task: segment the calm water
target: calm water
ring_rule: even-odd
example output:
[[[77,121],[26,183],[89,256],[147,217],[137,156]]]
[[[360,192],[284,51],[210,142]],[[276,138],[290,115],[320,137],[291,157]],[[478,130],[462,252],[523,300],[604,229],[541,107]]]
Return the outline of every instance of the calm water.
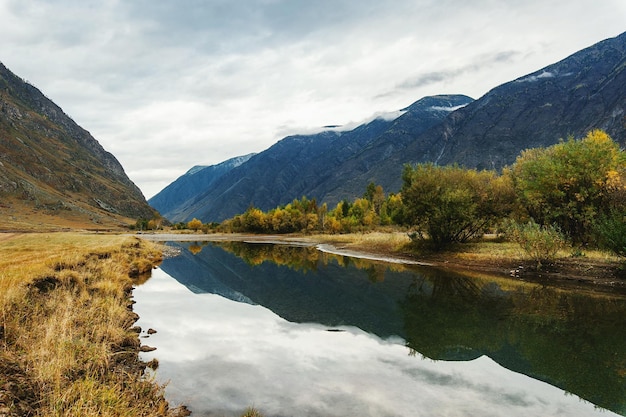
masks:
[[[181,256],[165,260],[149,281],[135,290],[136,308],[143,329],[154,328],[159,332],[141,341],[159,349],[144,355],[144,359],[159,358],[158,380],[170,382],[165,393],[173,403],[189,405],[195,416],[235,416],[251,405],[267,416],[604,416],[626,415],[626,298],[613,295],[600,296],[508,280],[462,276],[427,268],[407,267],[321,253],[313,248],[231,242],[218,244],[171,243],[181,248]]]

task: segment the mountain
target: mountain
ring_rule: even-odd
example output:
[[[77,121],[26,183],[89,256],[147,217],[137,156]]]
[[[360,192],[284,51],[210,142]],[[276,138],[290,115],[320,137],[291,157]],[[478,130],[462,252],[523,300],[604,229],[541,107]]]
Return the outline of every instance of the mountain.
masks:
[[[398,191],[402,184],[401,175],[403,164],[432,162],[443,165],[456,163],[465,167],[483,169],[500,169],[512,163],[524,149],[549,146],[569,137],[582,138],[592,129],[603,129],[622,146],[626,146],[626,32],[578,52],[559,62],[495,88],[479,99],[453,112],[439,124],[412,139],[395,151],[386,153],[387,157],[365,170],[354,169],[358,164],[376,155],[381,155],[388,143],[395,143],[395,137],[387,131],[370,147],[357,156],[351,165],[344,165],[337,174],[337,178],[350,178],[345,184],[338,181],[333,193],[334,197],[349,196],[354,188],[353,183],[361,185],[372,181],[383,186],[388,191]]]
[[[441,164],[460,163],[467,166],[481,168],[500,168],[513,162],[520,151],[527,148],[550,146],[570,136],[580,138],[593,129],[602,129],[622,145],[626,145],[626,32],[617,37],[606,40],[583,50],[557,63],[493,89],[480,99],[454,113],[440,125],[419,137],[400,155],[394,155],[396,160],[433,161]]]
[[[216,165],[206,166],[194,166],[188,171],[153,197],[148,200],[148,203],[157,210],[165,217],[169,219],[177,219],[185,215],[180,211],[186,207],[192,206],[198,198],[198,190],[205,190],[210,188],[215,181],[233,169],[249,160],[254,154],[247,155],[233,158]]]
[[[65,114],[62,109],[46,97],[36,88],[22,80],[0,63],[0,215],[0,229],[52,229],[62,227],[102,228],[128,224],[130,219],[154,216],[154,211],[147,203],[141,192],[126,175],[123,168],[113,155],[108,152],[86,131]]]
[[[372,165],[384,160],[388,153],[406,146],[411,140],[412,136],[422,132],[441,122],[451,111],[472,101],[470,97],[458,95],[443,95],[434,97],[427,97],[392,115],[378,117],[351,130],[344,131],[340,128],[331,128],[318,134],[289,136],[218,178],[212,185],[198,191],[195,199],[187,199],[184,205],[169,211],[173,217],[165,216],[172,221],[187,221],[194,217],[207,221],[219,221],[243,212],[251,205],[267,210],[305,195],[318,200],[335,202],[341,199],[331,200],[332,187],[350,180],[353,172],[342,178],[337,176],[345,164],[356,164],[355,170],[366,172]],[[386,132],[390,133],[390,139],[382,153],[378,153],[378,138]],[[362,195],[367,183],[354,183],[348,197]],[[357,157],[365,150],[373,146],[374,150],[368,159]]]
[[[582,138],[592,129],[603,129],[615,140],[626,148],[626,32],[580,51],[554,64],[495,88],[476,101],[457,95],[426,97],[405,109],[402,115],[394,119],[378,119],[347,132],[331,129],[316,135],[288,137],[221,177],[211,187],[199,191],[194,203],[179,210],[178,220],[187,220],[194,217],[207,221],[219,221],[245,211],[251,205],[267,210],[305,195],[332,206],[342,199],[352,199],[363,194],[368,182],[379,184],[388,192],[397,192],[402,184],[401,175],[404,164],[431,162],[442,165],[455,163],[469,168],[500,169],[513,163],[521,151],[529,148],[550,146],[567,137]]]
[[[382,185],[385,190],[396,192],[400,187],[396,184],[401,177],[403,163],[397,166],[388,166],[388,160],[393,155],[402,155],[406,148],[414,141],[417,136],[433,127],[438,125],[453,112],[470,104],[474,100],[464,95],[440,95],[420,99],[407,108],[402,110],[406,113],[392,122],[388,128],[372,141],[333,170],[329,179],[311,191],[311,195],[316,195],[333,206],[344,198],[350,200],[356,197],[362,195],[367,185],[371,182]],[[372,175],[375,171],[377,175]]]

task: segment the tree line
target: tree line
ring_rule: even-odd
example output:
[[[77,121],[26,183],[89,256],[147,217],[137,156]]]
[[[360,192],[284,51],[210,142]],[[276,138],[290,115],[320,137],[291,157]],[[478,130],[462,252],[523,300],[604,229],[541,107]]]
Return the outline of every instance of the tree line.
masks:
[[[509,237],[523,245],[540,246],[539,251],[556,250],[566,242],[578,247],[603,247],[626,256],[626,156],[617,143],[601,130],[594,130],[581,140],[570,138],[547,148],[533,148],[522,152],[513,164],[501,171],[468,169],[457,165],[440,166],[430,163],[405,166],[402,175],[403,184],[399,193],[386,194],[381,186],[370,183],[361,197],[351,201],[343,200],[332,208],[306,196],[265,212],[255,207],[220,224],[204,225],[197,218],[188,223],[188,228],[249,233],[344,233],[371,230],[386,226],[406,227],[412,239],[436,249],[442,249],[481,237],[487,232],[507,233]]]

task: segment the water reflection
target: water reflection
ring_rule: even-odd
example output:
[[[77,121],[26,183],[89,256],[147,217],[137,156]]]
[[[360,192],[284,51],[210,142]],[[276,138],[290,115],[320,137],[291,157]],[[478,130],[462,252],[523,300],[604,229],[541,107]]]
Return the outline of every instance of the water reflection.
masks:
[[[180,375],[194,375],[170,386],[184,403],[192,397],[197,410],[227,415],[253,404],[279,415],[438,415],[444,407],[460,415],[590,415],[594,408],[538,381],[545,381],[621,414],[626,414],[626,342],[624,332],[626,306],[623,298],[595,297],[527,284],[471,278],[424,268],[407,268],[324,254],[311,248],[230,243],[222,246],[182,244],[182,256],[164,261],[161,269],[197,294],[214,293],[196,296],[159,275],[137,291],[139,314],[159,329],[156,355],[161,361],[165,379],[179,380]],[[447,362],[422,360],[409,356],[402,337],[415,355]],[[535,380],[501,369],[495,362],[513,371],[532,376]],[[199,384],[206,396],[196,398]],[[177,363],[176,370],[165,364]]]

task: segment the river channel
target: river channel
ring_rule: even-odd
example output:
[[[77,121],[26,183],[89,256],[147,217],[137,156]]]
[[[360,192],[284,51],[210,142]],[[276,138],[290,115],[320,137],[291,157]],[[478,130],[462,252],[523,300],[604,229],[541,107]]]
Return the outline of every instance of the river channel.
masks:
[[[312,247],[236,242],[171,242],[181,254],[165,260],[148,281],[135,289],[134,294],[143,344],[156,347],[157,351],[142,354],[142,360],[158,359],[157,381],[167,382],[166,397],[174,404],[186,404],[195,416],[238,416],[248,407],[255,407],[267,417],[282,416],[599,416],[626,415],[626,296],[567,289],[503,278],[462,275],[423,266],[394,264],[323,253]],[[158,331],[148,336],[147,329]]]

